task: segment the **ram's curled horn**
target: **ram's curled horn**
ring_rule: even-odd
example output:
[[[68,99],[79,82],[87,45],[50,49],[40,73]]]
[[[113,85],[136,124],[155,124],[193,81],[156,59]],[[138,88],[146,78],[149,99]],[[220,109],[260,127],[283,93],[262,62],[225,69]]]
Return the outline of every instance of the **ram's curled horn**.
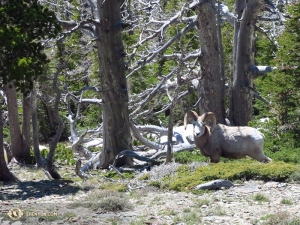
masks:
[[[211,127],[211,130],[213,130],[216,124],[216,117],[214,113],[212,112],[206,112],[208,113],[203,113],[205,114],[201,115],[200,119],[207,125]]]
[[[188,121],[190,118],[194,120],[195,121],[197,121],[198,117],[199,117],[197,113],[194,111],[190,111],[192,110],[188,111],[187,112],[184,117],[184,129],[186,129]]]

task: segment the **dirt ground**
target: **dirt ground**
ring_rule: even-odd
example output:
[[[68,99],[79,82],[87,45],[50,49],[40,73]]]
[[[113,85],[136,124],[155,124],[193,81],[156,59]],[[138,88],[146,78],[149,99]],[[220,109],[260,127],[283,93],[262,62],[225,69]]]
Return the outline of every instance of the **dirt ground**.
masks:
[[[300,184],[254,181],[246,181],[228,189],[207,192],[199,194],[180,192],[164,191],[148,186],[140,180],[128,180],[118,181],[126,184],[127,190],[122,193],[101,188],[104,183],[117,181],[101,178],[95,178],[89,181],[75,180],[67,180],[51,181],[39,174],[39,179],[36,171],[16,166],[11,170],[23,181],[18,184],[0,184],[0,224],[87,224],[130,224],[134,225],[143,224],[153,225],[186,224],[300,224]]]

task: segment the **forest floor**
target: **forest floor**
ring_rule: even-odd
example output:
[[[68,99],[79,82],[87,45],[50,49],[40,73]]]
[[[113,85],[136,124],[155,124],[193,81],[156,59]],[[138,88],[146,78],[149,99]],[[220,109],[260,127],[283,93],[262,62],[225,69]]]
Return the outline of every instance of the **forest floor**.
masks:
[[[85,181],[76,178],[72,168],[66,167],[59,170],[63,177],[74,175],[75,179],[54,181],[48,180],[41,170],[14,165],[10,169],[22,182],[15,184],[0,184],[0,224],[54,224],[121,224],[141,225],[146,224],[150,225],[175,224],[254,224],[300,224],[300,184],[256,181],[252,180],[239,183],[229,189],[205,192],[194,194],[190,192],[179,192],[160,190],[156,188],[147,186],[144,182],[136,179],[114,181],[110,179],[100,178],[94,175],[93,179]],[[120,192],[115,188],[119,185],[127,187],[127,191]]]

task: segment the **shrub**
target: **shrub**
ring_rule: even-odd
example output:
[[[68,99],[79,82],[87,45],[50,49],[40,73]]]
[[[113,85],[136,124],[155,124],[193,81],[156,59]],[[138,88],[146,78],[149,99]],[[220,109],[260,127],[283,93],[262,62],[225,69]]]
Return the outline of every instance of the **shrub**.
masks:
[[[266,225],[271,225],[275,224],[282,225],[299,225],[300,223],[300,218],[296,217],[291,217],[291,215],[287,212],[277,212],[279,213],[268,215],[265,219],[267,220],[261,224]]]
[[[198,167],[195,171],[190,171],[189,166],[185,165],[180,166],[177,170],[177,174],[171,178],[166,176],[163,181],[170,189],[180,191],[191,189],[195,186],[212,180],[219,179],[225,179],[233,181],[243,179],[249,180],[250,179],[261,179],[265,181],[271,180],[278,181],[283,181],[289,178],[290,175],[299,170],[299,166],[285,163],[283,162],[275,162],[267,164],[260,163],[253,160],[247,159],[240,160],[236,160],[225,163],[210,164],[205,166]]]
[[[127,196],[123,193],[115,191],[109,190],[94,190],[90,192],[89,192],[85,200],[87,201],[78,201],[71,203],[68,205],[70,208],[85,207],[90,208],[94,210],[107,211],[115,212],[116,211],[127,211],[133,208]]]
[[[57,147],[56,147],[54,159],[55,162],[59,162],[68,165],[75,165],[76,161],[74,158],[73,153],[70,147],[67,147],[67,145],[63,143],[58,143]]]
[[[297,171],[296,171],[290,175],[288,179],[286,180],[289,182],[293,182],[300,183],[300,170],[299,170]]]
[[[111,170],[113,171],[110,171],[104,174],[104,176],[108,178],[117,179],[121,178],[119,174],[115,171]],[[135,175],[134,172],[123,172],[122,174],[124,178],[128,178],[129,179],[134,178]]]
[[[193,162],[202,162],[207,161],[207,158],[203,156],[199,150],[195,150],[191,152],[187,151],[185,151],[177,153],[174,153],[174,158],[177,163],[185,164]]]

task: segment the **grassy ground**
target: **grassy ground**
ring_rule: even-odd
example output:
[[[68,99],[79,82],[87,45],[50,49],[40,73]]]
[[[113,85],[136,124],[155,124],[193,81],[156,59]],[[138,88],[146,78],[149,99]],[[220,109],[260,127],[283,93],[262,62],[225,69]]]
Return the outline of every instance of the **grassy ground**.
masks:
[[[210,224],[210,219],[216,220],[215,224],[276,224],[280,220],[280,224],[300,224],[297,205],[294,189],[300,191],[300,184],[287,185],[281,190],[277,184],[283,184],[287,182],[297,183],[300,179],[299,165],[278,161],[268,164],[262,164],[250,159],[232,161],[227,160],[217,164],[210,164],[197,159],[186,164],[174,163],[153,167],[151,171],[140,173],[133,172],[124,174],[127,179],[121,179],[119,175],[114,172],[97,170],[88,172],[91,178],[85,181],[76,176],[74,166],[56,162],[57,168],[63,179],[58,181],[48,180],[43,171],[39,169],[14,164],[10,169],[22,182],[18,184],[6,184],[0,183],[0,225],[5,221],[14,222],[19,221],[23,224],[181,224]],[[232,181],[235,185],[234,189],[215,191],[193,191],[194,186],[215,179],[227,179]],[[251,192],[244,194],[245,189],[239,189],[239,185],[247,187],[248,180],[257,180],[255,184],[260,188]],[[185,153],[176,161],[185,160],[199,156],[197,152],[192,153]],[[269,187],[274,181],[279,182],[274,186]],[[24,215],[19,214],[19,208]],[[242,195],[235,195],[241,191]]]

